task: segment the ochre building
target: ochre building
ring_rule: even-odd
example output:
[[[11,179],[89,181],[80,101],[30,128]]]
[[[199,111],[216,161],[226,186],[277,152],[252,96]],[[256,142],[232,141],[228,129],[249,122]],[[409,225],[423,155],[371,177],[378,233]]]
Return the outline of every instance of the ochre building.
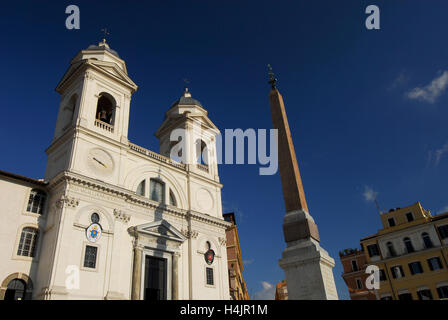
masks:
[[[246,284],[244,280],[242,272],[243,272],[244,268],[241,251],[236,221],[234,213],[227,213],[223,215],[226,221],[233,224],[228,228],[226,232],[227,248],[227,252],[229,275],[229,281],[230,295],[231,299],[236,300],[249,300],[249,296]]]
[[[366,252],[367,264],[374,264],[380,268],[380,288],[375,291],[377,299],[388,300],[413,300],[448,299],[448,212],[434,216],[418,202],[405,208],[392,209],[380,216],[383,227],[375,234],[361,239],[362,248]]]

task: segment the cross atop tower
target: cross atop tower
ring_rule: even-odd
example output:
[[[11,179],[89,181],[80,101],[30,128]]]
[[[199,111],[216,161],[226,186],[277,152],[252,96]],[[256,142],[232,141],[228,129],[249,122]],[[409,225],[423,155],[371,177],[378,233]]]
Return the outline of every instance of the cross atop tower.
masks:
[[[110,32],[106,29],[108,28],[104,28],[102,29],[101,30],[102,34],[103,32],[103,43],[106,43],[106,39],[107,35],[110,35]]]

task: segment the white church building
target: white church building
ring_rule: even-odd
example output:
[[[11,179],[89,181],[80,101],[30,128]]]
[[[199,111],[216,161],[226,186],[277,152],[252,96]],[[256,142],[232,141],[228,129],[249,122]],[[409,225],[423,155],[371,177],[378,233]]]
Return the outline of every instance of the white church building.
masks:
[[[80,51],[72,60],[68,69],[56,89],[61,96],[54,137],[46,151],[48,158],[44,179],[36,180],[0,170],[0,299],[144,299],[153,300],[176,299],[229,299],[229,289],[226,248],[226,229],[231,225],[222,218],[221,190],[216,161],[216,136],[220,132],[210,120],[205,109],[187,90],[166,112],[164,121],[155,133],[160,142],[160,154],[131,143],[128,139],[129,118],[131,97],[138,87],[128,75],[125,61],[104,41]],[[170,140],[170,133],[175,129],[185,129],[186,147],[181,151],[184,161],[175,161],[170,152],[174,144]],[[207,161],[197,161],[201,154]]]

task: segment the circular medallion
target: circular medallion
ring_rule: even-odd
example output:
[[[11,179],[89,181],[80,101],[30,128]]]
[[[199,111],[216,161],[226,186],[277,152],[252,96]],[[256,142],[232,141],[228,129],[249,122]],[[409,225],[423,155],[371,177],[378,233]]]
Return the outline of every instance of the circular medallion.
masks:
[[[101,237],[102,232],[100,224],[94,223],[87,228],[86,232],[86,236],[89,241],[93,243],[98,242]]]
[[[205,258],[206,263],[209,265],[211,265],[213,263],[215,255],[214,251],[211,249],[209,249],[205,254],[204,256]]]
[[[210,210],[214,207],[214,203],[213,198],[210,192],[206,189],[204,188],[202,188],[198,190],[196,194],[196,198],[198,205],[201,209],[206,211]]]

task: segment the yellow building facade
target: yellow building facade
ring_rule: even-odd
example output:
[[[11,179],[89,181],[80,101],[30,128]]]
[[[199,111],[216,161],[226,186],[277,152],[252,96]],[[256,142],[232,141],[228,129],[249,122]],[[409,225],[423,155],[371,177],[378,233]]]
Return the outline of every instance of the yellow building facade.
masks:
[[[388,300],[413,300],[448,299],[448,213],[432,216],[429,210],[425,210],[418,201],[409,207],[392,209],[380,216],[384,228],[373,235],[361,239],[361,245],[366,253],[367,264],[379,266],[380,271],[380,288],[375,290],[377,299]]]

